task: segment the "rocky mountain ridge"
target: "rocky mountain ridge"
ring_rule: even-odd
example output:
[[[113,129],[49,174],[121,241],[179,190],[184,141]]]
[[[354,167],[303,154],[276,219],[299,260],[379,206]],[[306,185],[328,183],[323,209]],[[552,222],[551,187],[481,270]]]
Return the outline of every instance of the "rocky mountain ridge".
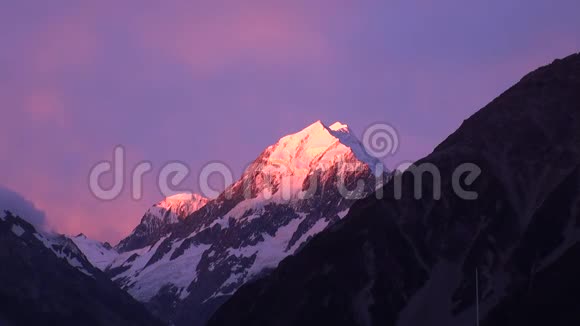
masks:
[[[571,325],[580,322],[577,278],[580,236],[580,54],[575,54],[533,72],[467,120],[428,156],[415,164],[424,167],[428,164],[437,167],[440,179],[426,172],[421,183],[417,183],[417,171],[407,171],[397,178],[402,186],[400,197],[396,193],[396,182],[389,182],[384,189],[385,197],[381,200],[371,196],[356,203],[345,218],[335,225],[330,232],[323,232],[310,241],[299,253],[286,259],[268,276],[243,286],[218,310],[208,324],[215,325],[473,325],[479,315],[481,325]],[[466,188],[477,193],[475,200],[461,199],[454,190],[453,172],[464,162],[480,167],[481,174],[475,179],[459,178]],[[435,200],[433,191],[441,186],[441,197]],[[423,195],[417,199],[416,190]],[[479,314],[475,311],[479,300]]]

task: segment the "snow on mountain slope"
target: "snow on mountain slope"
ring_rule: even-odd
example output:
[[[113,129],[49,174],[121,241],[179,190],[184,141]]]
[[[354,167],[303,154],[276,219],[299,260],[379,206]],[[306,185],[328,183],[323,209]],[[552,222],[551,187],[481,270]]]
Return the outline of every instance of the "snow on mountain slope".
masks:
[[[328,168],[340,160],[344,159],[344,155],[351,152],[357,159],[374,169],[376,165],[380,163],[377,159],[367,154],[359,140],[351,132],[347,125],[337,122],[329,127],[325,126],[320,120],[299,132],[282,138],[278,142],[267,149],[268,156],[264,163],[270,169],[279,169],[298,177],[305,177],[313,167]],[[270,172],[268,169],[264,172]]]
[[[46,247],[54,252],[59,258],[64,259],[71,265],[87,275],[94,275],[94,269],[95,267],[90,261],[71,239],[64,235],[60,235],[45,233],[37,233],[33,235],[43,243]]]
[[[46,232],[41,232],[30,226],[27,222],[20,218],[13,215],[8,211],[0,211],[0,218],[4,224],[10,224],[11,231],[17,236],[23,238],[34,238],[40,241],[46,248],[51,250],[57,257],[64,260],[70,265],[85,274],[93,277],[96,271],[94,267],[83,253],[75,244],[71,239],[63,235]]]
[[[163,220],[169,223],[176,223],[202,207],[207,203],[208,199],[198,194],[180,193],[166,198],[152,207],[148,212],[159,217],[163,217]]]
[[[178,223],[188,215],[194,212],[207,203],[208,199],[196,194],[183,193],[174,195],[166,198],[153,206],[147,211],[142,219],[141,224],[125,239],[115,249],[108,243],[104,243],[88,238],[82,233],[74,237],[70,238],[84,254],[94,267],[104,270],[111,266],[116,268],[115,262],[129,258],[133,253],[142,252],[141,248],[135,250],[125,251],[132,246],[139,246],[137,243],[149,237],[155,237],[165,227],[174,223]]]
[[[364,152],[363,146],[345,124],[336,123],[328,127],[318,121],[299,132],[282,138],[264,150],[236,182],[215,199],[209,201],[177,223],[159,218],[160,214],[146,213],[141,223],[129,237],[121,241],[117,248],[120,254],[107,269],[107,273],[134,297],[148,304],[151,309],[171,323],[202,325],[214,310],[243,284],[260,276],[275,268],[282,259],[298,251],[309,239],[344,217],[355,200],[371,193],[386,175],[373,173],[380,162]],[[364,182],[364,187],[356,189],[359,180]]]
[[[83,233],[78,235],[70,238],[83,253],[92,264],[95,267],[101,270],[103,270],[112,263],[113,260],[119,255],[117,251],[108,243],[104,243],[94,240],[87,238]]]
[[[122,253],[115,259],[109,267],[109,273],[114,273],[122,271],[113,279],[123,285],[133,297],[140,301],[146,302],[156,295],[163,286],[170,284],[180,291],[180,296],[186,295],[186,288],[196,277],[196,267],[200,260],[202,254],[211,246],[205,245],[193,246],[184,250],[179,259],[172,260],[171,258],[175,252],[183,243],[185,239],[174,243],[168,253],[161,259],[154,264],[148,264],[153,258],[159,248],[167,237],[164,237],[158,240],[154,245]]]
[[[348,125],[338,122],[333,123],[329,128],[330,133],[335,137],[343,144],[351,150],[355,154],[358,159],[367,164],[374,170],[379,163],[381,162],[376,158],[368,154],[364,148],[364,147],[357,137],[353,135]]]
[[[193,194],[183,193],[168,197],[151,207],[144,215],[140,223],[127,238],[123,239],[115,248],[118,252],[124,252],[142,248],[147,245],[151,245],[158,240],[168,227],[172,224],[177,223],[202,207],[208,202],[208,199],[198,194]]]

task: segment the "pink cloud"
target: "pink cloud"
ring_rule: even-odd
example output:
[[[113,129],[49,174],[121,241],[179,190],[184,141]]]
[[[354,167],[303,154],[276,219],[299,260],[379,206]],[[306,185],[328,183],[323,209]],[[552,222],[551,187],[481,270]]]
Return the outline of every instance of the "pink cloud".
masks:
[[[63,100],[59,94],[56,91],[45,89],[37,90],[32,92],[23,99],[23,110],[33,122],[45,122],[58,125],[58,126],[63,127],[66,121],[66,115]]]
[[[83,200],[71,203],[65,203],[61,206],[53,205],[46,210],[49,214],[48,223],[56,232],[72,235],[83,233],[92,238],[110,242],[113,244],[121,238],[127,236],[132,229],[137,225],[144,211],[144,203],[140,203],[131,201],[124,201],[98,202],[90,198],[87,198]]]
[[[190,15],[184,15],[161,21],[156,17],[143,17],[137,24],[138,32],[141,36],[142,45],[146,48],[159,50],[164,54],[188,65],[196,72],[211,72],[239,62],[261,63],[275,65],[296,65],[312,62],[322,63],[332,60],[329,45],[322,32],[313,25],[298,12],[269,7],[251,8],[244,7],[237,11],[231,10],[215,16],[209,17]]]
[[[67,69],[73,68],[77,71],[80,67],[88,65],[95,60],[98,49],[98,40],[97,35],[92,26],[90,17],[86,15],[80,15],[78,16],[70,16],[63,20],[55,20],[45,26],[49,27],[38,32],[31,38],[30,49],[30,59],[31,67],[35,73],[52,73]]]
[[[146,201],[134,201],[124,197],[111,201],[102,201],[92,196],[86,183],[71,183],[49,173],[41,172],[37,169],[31,169],[29,173],[15,177],[9,177],[2,180],[2,185],[17,192],[25,194],[38,208],[46,212],[46,225],[47,229],[60,233],[71,235],[75,235],[81,232],[93,238],[113,243],[125,236],[137,225],[144,211],[152,202]]]
[[[59,138],[65,141],[57,141],[57,147],[53,142],[47,141],[41,136],[34,138],[37,143],[33,150],[20,151],[23,145],[27,147],[34,146],[26,141],[22,142],[14,141],[25,136],[30,130],[19,125],[8,132],[6,127],[1,130],[0,147],[3,157],[10,157],[11,162],[3,162],[4,172],[1,176],[0,185],[24,195],[40,209],[46,212],[46,225],[48,229],[64,234],[75,235],[82,232],[93,238],[113,243],[125,236],[137,225],[145,209],[160,199],[152,182],[147,182],[143,200],[139,201],[131,200],[130,189],[127,185],[120,197],[112,201],[103,201],[92,195],[88,183],[88,175],[92,166],[102,160],[111,160],[113,146],[94,152],[88,152],[89,147],[80,138],[72,135],[68,138],[68,132],[50,127],[50,131],[53,135],[60,133]],[[127,152],[126,181],[133,168],[144,156],[135,149],[129,148]],[[72,153],[82,153],[82,157],[77,155],[76,172],[63,170],[62,164],[70,164],[64,159]],[[42,116],[53,112],[47,106],[31,106]],[[31,119],[33,127],[38,130],[37,121]],[[18,170],[7,174],[17,164]],[[45,94],[39,99],[52,97]],[[152,174],[147,176],[150,179],[154,178]],[[42,99],[41,104],[48,103]]]

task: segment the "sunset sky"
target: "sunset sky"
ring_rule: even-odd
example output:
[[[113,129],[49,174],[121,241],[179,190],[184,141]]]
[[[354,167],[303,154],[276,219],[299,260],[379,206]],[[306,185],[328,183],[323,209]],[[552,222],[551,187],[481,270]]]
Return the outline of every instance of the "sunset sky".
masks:
[[[329,125],[338,120],[347,124],[359,135],[374,122],[387,122],[399,131],[400,147],[397,154],[385,160],[388,167],[424,156],[458,127],[460,123],[530,71],[553,60],[580,51],[580,0],[453,1],[164,1],[75,1],[23,1],[0,3],[0,175],[0,192],[18,193],[46,215],[45,228],[68,234],[84,233],[90,237],[115,243],[133,229],[147,208],[162,198],[156,184],[155,174],[166,162],[185,161],[193,173],[182,187],[197,190],[197,174],[207,162],[222,161],[232,168],[236,177],[263,149],[284,135],[298,131],[318,119]],[[128,170],[140,161],[150,161],[155,170],[145,177],[144,198],[138,201],[131,199],[129,186],[113,201],[95,199],[88,187],[89,170],[98,162],[111,159],[116,145],[122,145],[127,151]]]

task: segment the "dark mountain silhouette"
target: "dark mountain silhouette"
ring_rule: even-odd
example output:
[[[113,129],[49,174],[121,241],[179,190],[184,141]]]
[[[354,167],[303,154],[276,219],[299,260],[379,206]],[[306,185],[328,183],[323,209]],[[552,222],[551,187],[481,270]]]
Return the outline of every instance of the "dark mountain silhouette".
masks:
[[[348,215],[331,229],[316,236],[297,255],[286,258],[269,276],[243,286],[214,314],[208,325],[406,325],[474,325],[476,321],[476,286],[478,286],[481,325],[578,325],[580,321],[580,273],[580,94],[580,54],[576,54],[532,72],[503,94],[464,122],[459,129],[439,145],[432,154],[416,163],[418,167],[433,163],[441,174],[441,198],[434,199],[433,192],[438,186],[437,179],[429,173],[423,174],[423,183],[418,185],[416,175],[408,171],[397,177],[402,190],[398,199],[395,180],[384,187],[385,197],[381,199],[371,196],[354,204]],[[477,192],[477,200],[464,200],[454,191],[452,173],[463,163],[476,164],[481,170],[481,175],[469,186],[465,177],[459,179],[465,189]],[[419,199],[414,195],[417,186],[423,196]]]
[[[51,240],[37,231],[33,226],[21,218],[13,215],[9,212],[1,212],[0,217],[0,325],[131,325],[163,325],[153,318],[145,308],[128,294],[120,289],[103,273],[92,266],[71,240],[62,236],[56,236]]]

